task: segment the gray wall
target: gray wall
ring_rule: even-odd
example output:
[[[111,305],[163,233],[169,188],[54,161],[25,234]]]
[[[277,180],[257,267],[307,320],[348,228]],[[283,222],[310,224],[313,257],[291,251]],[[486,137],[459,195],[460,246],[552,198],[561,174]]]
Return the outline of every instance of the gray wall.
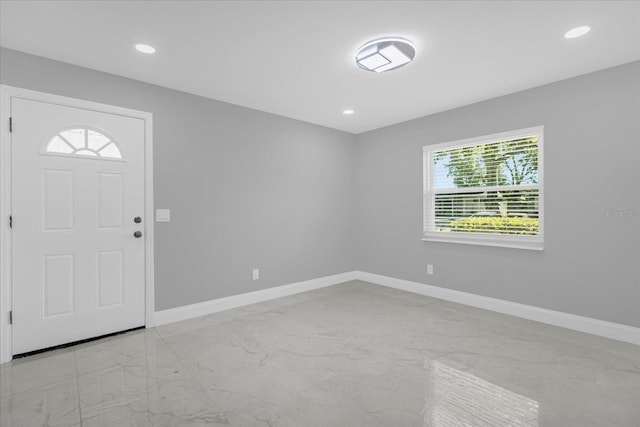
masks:
[[[0,83],[151,112],[154,120],[154,183],[156,208],[171,208],[172,222],[155,224],[155,263],[156,309],[164,309],[353,270],[352,236],[354,147],[353,135],[124,78],[5,49],[0,49]],[[261,280],[251,281],[252,268],[260,268]]]
[[[156,225],[156,309],[164,309],[355,269],[640,327],[640,190],[640,61],[355,136],[349,134],[6,49],[0,49],[0,83],[153,112],[154,118],[155,207],[172,209],[172,223]],[[545,125],[545,250],[541,252],[421,241],[422,221],[422,146],[536,125]],[[261,280],[251,281],[251,268],[261,268]],[[435,264],[435,275],[426,276],[427,263]]]
[[[365,271],[634,326],[640,326],[640,188],[640,61],[563,81],[358,135],[356,153],[356,269]],[[545,231],[545,248],[543,252],[421,241],[422,223],[422,146],[527,127],[544,125]],[[426,276],[427,263],[434,264],[434,276]]]

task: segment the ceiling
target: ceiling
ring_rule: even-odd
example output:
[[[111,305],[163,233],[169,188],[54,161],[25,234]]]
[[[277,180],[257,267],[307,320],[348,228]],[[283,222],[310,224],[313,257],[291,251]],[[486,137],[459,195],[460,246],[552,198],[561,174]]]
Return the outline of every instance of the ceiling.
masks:
[[[640,1],[254,1],[0,1],[0,42],[2,46],[227,102],[354,133],[359,133],[559,80],[640,59]],[[379,74],[362,70],[354,64],[355,51],[368,40],[389,35],[406,37],[416,45],[416,61],[400,69]],[[570,40],[563,37],[566,31],[579,25],[590,25],[593,30],[584,37]],[[158,48],[155,55],[142,55],[131,48],[132,41],[143,41]],[[353,116],[343,116],[343,109],[355,109]]]

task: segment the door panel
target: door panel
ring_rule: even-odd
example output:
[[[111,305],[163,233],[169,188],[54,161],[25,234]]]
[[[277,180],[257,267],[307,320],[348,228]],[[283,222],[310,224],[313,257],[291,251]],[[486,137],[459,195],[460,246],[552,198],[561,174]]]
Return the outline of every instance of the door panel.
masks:
[[[124,274],[123,250],[116,250],[114,251],[99,251],[97,258],[98,280],[97,284],[98,288],[97,295],[98,293],[97,307],[100,308],[110,307],[123,304],[123,290]]]
[[[75,279],[74,254],[60,254],[56,255],[46,255],[42,257],[42,313],[42,318],[45,319],[60,315],[71,314],[74,312],[74,285]]]
[[[98,174],[98,204],[97,208],[98,222],[99,229],[110,228],[121,228],[123,225],[124,213],[123,209],[124,187],[124,178],[122,174],[118,173],[105,173],[103,172]]]
[[[12,234],[13,353],[17,354],[145,325],[144,229],[144,120],[134,118],[12,97],[11,103],[12,117],[16,125],[12,134],[12,200],[14,224]],[[143,218],[142,225],[132,222],[137,215]],[[143,231],[143,238],[134,238],[134,231]]]
[[[42,169],[42,175],[43,213],[42,215],[43,231],[72,231],[73,227],[74,199],[74,175],[73,171],[67,170],[62,170]]]

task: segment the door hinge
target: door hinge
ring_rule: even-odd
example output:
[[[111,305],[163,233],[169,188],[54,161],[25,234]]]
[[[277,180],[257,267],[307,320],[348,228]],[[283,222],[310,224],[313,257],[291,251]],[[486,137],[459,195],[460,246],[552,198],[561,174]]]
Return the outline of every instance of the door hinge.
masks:
[[[9,311],[9,324],[12,325],[13,323],[13,318],[12,311]]]
[[[11,133],[13,128],[12,123],[12,119],[10,116],[9,121],[9,132]]]
[[[11,214],[9,217],[9,227],[12,228],[13,223],[12,216]]]

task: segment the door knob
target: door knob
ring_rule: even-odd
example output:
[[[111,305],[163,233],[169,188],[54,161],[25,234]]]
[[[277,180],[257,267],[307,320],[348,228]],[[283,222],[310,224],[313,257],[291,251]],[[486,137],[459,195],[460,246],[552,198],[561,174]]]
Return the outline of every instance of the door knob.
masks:
[[[141,223],[142,221],[141,217],[138,216],[134,218],[134,223]]]
[[[140,238],[142,236],[142,232],[140,231],[135,231],[134,233],[134,237],[136,238]]]

